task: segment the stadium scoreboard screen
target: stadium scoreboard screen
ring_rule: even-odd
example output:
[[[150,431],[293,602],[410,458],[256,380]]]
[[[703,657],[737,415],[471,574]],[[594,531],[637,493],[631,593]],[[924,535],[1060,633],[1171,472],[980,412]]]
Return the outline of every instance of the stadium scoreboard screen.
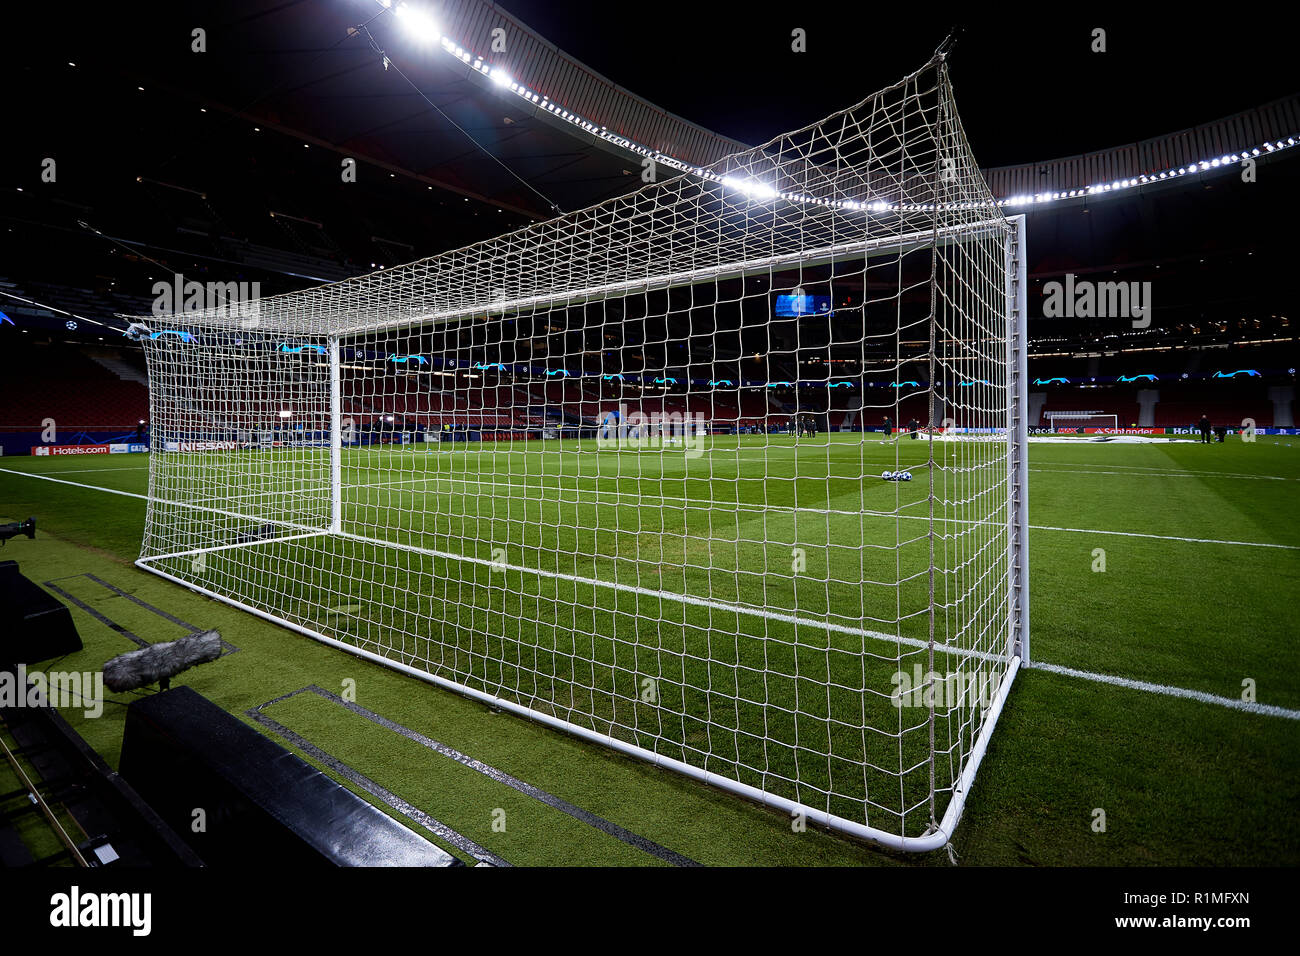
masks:
[[[828,315],[832,314],[831,296],[823,296],[788,294],[777,294],[774,311],[774,317],[797,317],[807,315]]]

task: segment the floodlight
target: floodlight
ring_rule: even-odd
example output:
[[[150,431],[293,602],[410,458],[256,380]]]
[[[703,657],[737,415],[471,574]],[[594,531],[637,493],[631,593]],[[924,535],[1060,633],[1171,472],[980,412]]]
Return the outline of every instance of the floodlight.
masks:
[[[441,36],[440,29],[434,20],[427,13],[403,4],[395,7],[395,14],[410,34],[416,39],[422,42],[437,42]]]

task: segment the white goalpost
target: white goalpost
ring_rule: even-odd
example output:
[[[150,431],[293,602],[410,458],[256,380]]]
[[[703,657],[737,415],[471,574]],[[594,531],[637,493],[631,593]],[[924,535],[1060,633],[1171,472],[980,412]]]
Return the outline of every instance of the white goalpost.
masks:
[[[1094,429],[1104,429],[1114,432],[1119,430],[1118,416],[1113,413],[1085,410],[1048,410],[1043,413],[1053,431],[1074,431]]]
[[[956,112],[942,55],[914,74],[826,120],[590,208],[400,267],[226,309],[133,320],[149,362],[152,456],[141,567],[327,644],[847,834],[905,850],[934,850],[950,841],[1011,684],[1028,651],[1024,218],[1005,218],[979,175]]]

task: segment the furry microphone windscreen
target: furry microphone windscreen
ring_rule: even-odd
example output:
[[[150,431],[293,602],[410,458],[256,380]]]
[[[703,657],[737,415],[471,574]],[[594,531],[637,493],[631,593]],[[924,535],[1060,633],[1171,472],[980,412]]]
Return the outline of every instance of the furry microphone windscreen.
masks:
[[[106,662],[102,667],[105,685],[113,692],[134,690],[174,676],[196,665],[217,659],[223,650],[218,630],[209,630],[167,643],[160,643],[121,655]]]

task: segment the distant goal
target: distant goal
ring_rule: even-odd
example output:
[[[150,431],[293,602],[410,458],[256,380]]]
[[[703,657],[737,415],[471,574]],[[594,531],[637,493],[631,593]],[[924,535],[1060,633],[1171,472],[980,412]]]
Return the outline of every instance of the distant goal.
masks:
[[[1113,431],[1118,431],[1118,415],[1096,411],[1063,410],[1059,411],[1047,411],[1043,414],[1054,432],[1085,432],[1099,429]]]

